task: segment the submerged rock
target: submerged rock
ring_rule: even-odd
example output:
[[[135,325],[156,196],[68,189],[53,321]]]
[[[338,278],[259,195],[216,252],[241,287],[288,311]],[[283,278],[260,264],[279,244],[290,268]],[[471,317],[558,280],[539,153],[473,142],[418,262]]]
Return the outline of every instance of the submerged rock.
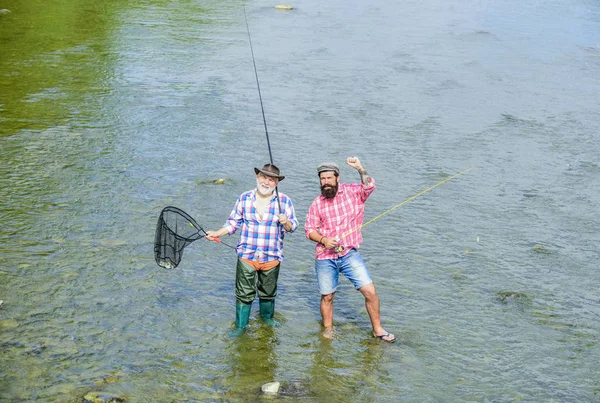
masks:
[[[279,392],[280,387],[280,383],[278,382],[270,382],[270,383],[263,384],[261,389],[263,394],[270,395],[277,395]]]
[[[544,254],[550,254],[551,252],[550,250],[541,245],[537,244],[536,243],[533,247],[533,251],[537,253]]]
[[[211,179],[203,180],[198,183],[203,184],[216,184],[220,185],[225,183],[229,181],[229,179],[225,178],[220,178],[218,179]]]
[[[125,399],[115,396],[107,394],[100,392],[88,392],[83,398],[83,403],[124,403]]]
[[[284,381],[281,386],[279,394],[286,397],[303,398],[310,397],[311,395],[310,389],[307,386],[307,385],[300,381]]]
[[[527,294],[519,292],[513,291],[502,291],[497,294],[498,300],[503,303],[507,303],[511,301],[526,301],[530,300],[530,298]]]
[[[94,383],[99,386],[106,384],[113,383],[117,382],[118,380],[117,376],[113,375],[110,375],[106,377],[101,379],[95,380]]]

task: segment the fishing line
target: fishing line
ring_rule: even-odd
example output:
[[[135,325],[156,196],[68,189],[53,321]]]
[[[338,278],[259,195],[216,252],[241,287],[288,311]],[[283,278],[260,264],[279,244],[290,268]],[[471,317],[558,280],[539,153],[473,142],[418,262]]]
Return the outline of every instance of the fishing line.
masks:
[[[471,167],[444,180],[439,182],[432,186],[408,198],[402,202],[382,213],[365,223],[341,236],[338,241],[347,237],[357,231],[374,222],[380,218],[388,214],[403,205],[441,185],[471,170],[472,168]],[[339,253],[344,250],[341,246],[335,249]],[[337,249],[342,248],[338,251]]]
[[[389,213],[408,202],[413,200],[418,197],[447,182],[471,170],[473,168],[469,168],[444,180],[439,182],[436,184],[428,188],[423,191],[412,196],[395,206],[372,219],[365,223],[364,223],[358,228],[344,235],[345,238],[352,233],[379,219],[380,218]]]
[[[253,49],[247,17],[246,10],[243,6],[245,20],[251,53],[257,86],[261,109],[264,125],[269,154],[270,160],[271,165],[274,165],[273,160],[272,152],[267,125],[262,98],[256,64]],[[278,194],[278,189],[276,185],[275,190],[276,197],[278,201],[279,209],[280,213],[284,213],[281,207],[281,201]]]

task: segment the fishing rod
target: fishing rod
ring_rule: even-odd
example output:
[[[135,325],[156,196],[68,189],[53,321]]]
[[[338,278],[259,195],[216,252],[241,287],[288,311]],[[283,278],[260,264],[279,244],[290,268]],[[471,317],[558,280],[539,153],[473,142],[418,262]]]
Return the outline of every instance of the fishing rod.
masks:
[[[445,179],[426,189],[408,198],[402,202],[382,213],[367,222],[352,230],[342,235],[337,241],[338,242],[352,234],[357,231],[374,222],[385,215],[393,211],[403,205],[426,193],[443,184],[471,170],[471,167],[450,177]],[[343,246],[339,246],[335,248],[336,253],[340,253],[344,250]]]
[[[262,98],[257,70],[253,49],[247,16],[245,6],[243,8],[248,37],[251,53],[255,75],[257,86],[261,109],[264,125],[269,154],[270,160],[271,165],[274,165],[273,160],[272,152],[267,125]],[[282,214],[281,201],[278,194],[278,189],[276,185],[275,192],[278,202],[280,214],[281,212]]]

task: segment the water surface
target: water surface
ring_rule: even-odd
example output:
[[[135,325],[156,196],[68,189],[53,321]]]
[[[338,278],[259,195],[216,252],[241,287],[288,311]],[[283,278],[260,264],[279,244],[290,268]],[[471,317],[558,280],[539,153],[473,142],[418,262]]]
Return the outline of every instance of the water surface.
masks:
[[[598,259],[599,142],[600,6],[592,1],[562,0],[524,5],[516,1],[450,2],[302,2],[291,11],[275,10],[270,2],[133,1],[119,2],[11,1],[0,16],[0,214],[3,224],[0,234],[0,401],[79,402],[90,391],[135,402],[258,401],[262,383],[281,380],[285,390],[278,400],[327,402],[440,401],[596,401],[600,399],[597,367],[600,305]],[[279,189],[293,198],[301,222],[318,190],[316,165],[357,154],[379,186],[367,203],[367,220],[375,217],[412,196],[468,168],[474,169],[399,207],[364,228],[362,252],[380,293],[384,326],[400,338],[393,346],[373,340],[362,298],[346,281],[337,293],[335,309],[336,340],[322,340],[312,250],[301,229],[287,238],[276,313],[283,326],[273,330],[262,325],[255,305],[248,333],[238,340],[226,337],[234,319],[234,255],[229,248],[202,240],[187,247],[180,267],[169,271],[154,264],[152,246],[157,217],[166,204],[182,208],[211,230],[222,225],[239,193],[254,187],[253,167],[267,163],[269,156],[244,15],[246,9],[274,160],[286,176]],[[342,180],[359,181],[357,173],[342,166]],[[209,181],[226,178],[221,186]]]

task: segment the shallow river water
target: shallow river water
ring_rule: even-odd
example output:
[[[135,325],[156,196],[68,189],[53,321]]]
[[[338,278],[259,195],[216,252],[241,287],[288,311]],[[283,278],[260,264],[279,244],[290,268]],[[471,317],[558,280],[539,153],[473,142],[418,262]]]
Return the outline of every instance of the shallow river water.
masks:
[[[246,2],[134,0],[126,2],[11,0],[0,6],[0,285],[0,402],[82,402],[85,396],[139,402],[228,402],[271,401],[259,394],[262,383],[281,381],[283,392],[274,400],[312,402],[543,402],[599,402],[600,273],[598,269],[600,177],[600,3],[590,0],[514,1],[300,1],[288,12],[262,0]],[[275,317],[284,324],[275,330],[262,325],[255,304],[247,334],[235,340],[226,336],[234,321],[235,255],[230,248],[200,239],[186,248],[181,266],[167,271],[154,263],[153,242],[158,214],[167,204],[182,208],[208,229],[221,227],[239,194],[254,187],[254,170],[270,160],[247,30],[246,12],[274,161],[286,176],[278,189],[292,197],[301,223],[318,189],[316,165],[329,160],[342,164],[347,156],[357,155],[379,186],[366,205],[367,221],[396,208],[364,227],[361,251],[379,290],[383,326],[398,336],[397,344],[374,341],[362,297],[345,280],[337,293],[334,318],[336,339],[322,339],[312,243],[306,240],[302,228],[287,237]],[[467,172],[399,206],[404,201],[470,167]],[[359,181],[354,170],[342,165],[342,181]]]

